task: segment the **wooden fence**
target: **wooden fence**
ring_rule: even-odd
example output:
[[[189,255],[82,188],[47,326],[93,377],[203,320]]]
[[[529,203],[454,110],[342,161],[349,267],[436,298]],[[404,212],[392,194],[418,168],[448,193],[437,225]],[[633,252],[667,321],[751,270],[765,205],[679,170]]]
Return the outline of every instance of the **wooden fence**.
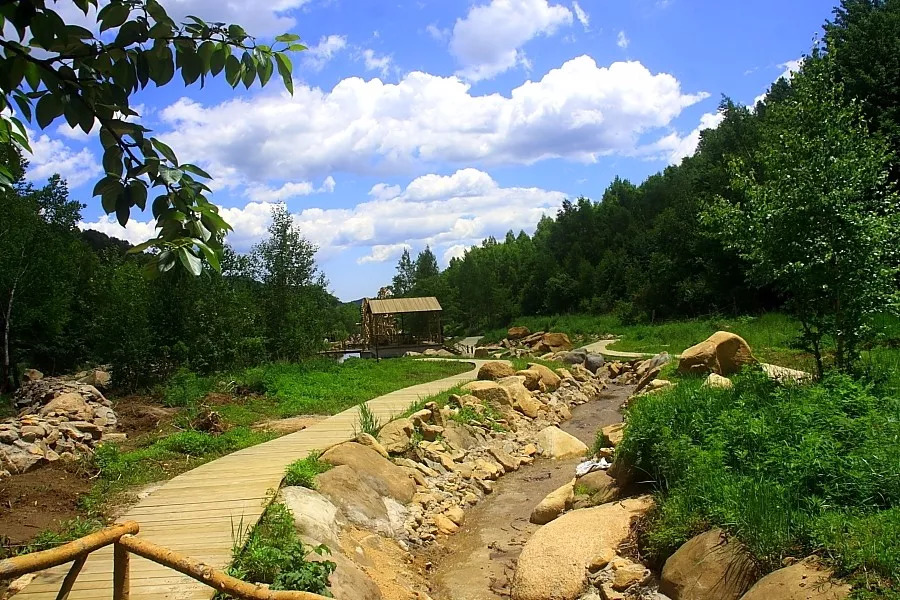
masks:
[[[276,591],[257,584],[252,584],[230,576],[210,566],[134,536],[139,532],[139,524],[134,521],[128,521],[108,528],[55,548],[0,560],[0,581],[72,562],[72,566],[63,581],[57,596],[57,600],[67,599],[89,554],[108,545],[114,545],[112,592],[113,600],[129,600],[129,560],[132,553],[179,572],[232,597],[244,600],[327,600],[327,598],[313,593],[298,591]]]

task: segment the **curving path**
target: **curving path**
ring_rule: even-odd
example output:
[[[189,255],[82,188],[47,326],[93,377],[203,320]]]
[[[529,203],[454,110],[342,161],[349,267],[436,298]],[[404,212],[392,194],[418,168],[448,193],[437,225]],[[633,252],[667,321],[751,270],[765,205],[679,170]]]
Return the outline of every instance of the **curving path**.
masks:
[[[141,500],[118,520],[137,520],[141,527],[139,536],[217,568],[225,568],[230,562],[234,531],[257,522],[270,499],[270,491],[278,489],[287,465],[316,449],[321,449],[353,438],[358,428],[358,409],[354,407],[303,430],[230,454],[175,477]],[[131,600],[152,599],[210,599],[215,590],[153,562],[131,555]],[[414,402],[474,379],[484,360],[468,360],[475,368],[461,374],[395,391],[366,402],[373,412],[383,423],[407,410]],[[109,599],[112,594],[112,548],[108,547],[90,555],[69,598],[78,600]],[[16,595],[17,600],[54,599],[70,564],[41,572],[23,591]]]
[[[601,354],[605,357],[633,359],[631,358],[646,358],[654,356],[654,353],[627,352],[607,349],[607,346],[617,342],[620,339],[606,339],[583,346],[582,349],[591,352],[596,352]],[[673,355],[673,358],[677,358],[677,355]]]

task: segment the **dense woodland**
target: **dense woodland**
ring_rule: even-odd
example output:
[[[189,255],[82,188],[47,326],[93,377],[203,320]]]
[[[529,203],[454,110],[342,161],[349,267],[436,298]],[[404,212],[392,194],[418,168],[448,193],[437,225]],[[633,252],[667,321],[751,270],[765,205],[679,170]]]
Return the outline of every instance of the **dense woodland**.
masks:
[[[22,175],[26,166],[19,152],[6,152],[6,162],[18,177],[14,191],[0,193],[0,292],[4,333],[3,359],[9,366],[5,380],[12,385],[20,369],[31,367],[50,372],[64,372],[89,364],[112,364],[120,384],[130,387],[152,383],[183,367],[202,373],[258,364],[267,360],[296,360],[320,349],[327,335],[346,334],[358,318],[358,309],[341,305],[326,289],[326,282],[314,263],[315,248],[300,236],[284,206],[276,207],[268,237],[243,256],[226,247],[221,262],[221,272],[207,266],[198,278],[181,268],[154,277],[149,255],[128,253],[129,244],[95,231],[77,229],[82,204],[69,198],[65,182],[54,176],[43,188],[23,182]]]
[[[713,314],[744,314],[796,304],[814,304],[795,283],[818,286],[833,284],[842,257],[855,252],[839,245],[846,241],[860,246],[856,257],[875,252],[876,269],[895,269],[898,256],[879,253],[897,242],[897,199],[894,195],[900,172],[900,0],[845,0],[824,28],[824,36],[791,80],[779,79],[756,107],[741,106],[724,97],[719,109],[725,118],[717,128],[704,131],[696,154],[637,185],[616,178],[596,201],[585,198],[565,202],[555,218],[543,218],[533,236],[510,231],[503,240],[487,239],[436,276],[419,266],[434,259],[428,249],[415,261],[402,257],[393,289],[401,294],[437,294],[456,329],[474,332],[507,324],[518,315],[615,312],[626,321],[636,322]],[[897,285],[875,294],[884,309]],[[836,265],[815,264],[833,257]],[[773,263],[787,265],[780,273]]]

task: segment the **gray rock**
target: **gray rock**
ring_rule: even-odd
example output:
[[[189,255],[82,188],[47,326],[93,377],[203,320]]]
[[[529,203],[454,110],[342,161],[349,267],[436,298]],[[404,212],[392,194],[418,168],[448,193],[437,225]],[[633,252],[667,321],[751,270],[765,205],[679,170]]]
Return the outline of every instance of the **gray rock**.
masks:
[[[597,353],[588,353],[584,361],[584,367],[590,371],[591,373],[595,374],[599,368],[603,367],[605,363],[605,359],[601,354]]]
[[[289,486],[281,489],[279,493],[281,499],[293,515],[295,527],[299,533],[336,550],[340,548],[339,542],[340,522],[344,519],[338,508],[322,494],[314,490],[297,486]]]

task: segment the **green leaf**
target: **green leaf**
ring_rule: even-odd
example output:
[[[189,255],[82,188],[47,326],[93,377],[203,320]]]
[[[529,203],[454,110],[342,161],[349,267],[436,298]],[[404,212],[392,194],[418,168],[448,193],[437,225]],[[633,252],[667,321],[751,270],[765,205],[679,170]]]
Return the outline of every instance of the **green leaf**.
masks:
[[[275,40],[279,42],[284,42],[286,43],[298,41],[301,39],[299,35],[290,33],[287,33],[276,36]]]
[[[264,57],[260,59],[260,65],[258,69],[259,73],[260,85],[265,86],[273,73],[274,67],[271,57]]]
[[[137,206],[143,211],[145,209],[147,197],[147,188],[142,181],[137,180],[129,183],[127,190],[130,203]]]
[[[187,163],[187,164],[180,165],[181,169],[207,179],[212,179],[212,176],[205,171],[199,167],[195,165]]]
[[[128,19],[130,12],[130,8],[126,4],[119,2],[115,2],[106,6],[100,10],[97,16],[100,23],[100,32],[120,26]]]
[[[225,66],[225,63],[228,53],[224,47],[218,47],[209,59],[209,67],[210,73],[214,76],[219,74]]]
[[[292,64],[289,58],[284,53],[276,53],[275,56],[279,73],[282,77],[285,88],[293,95]]]
[[[170,147],[161,141],[157,138],[151,138],[151,142],[154,148],[155,148],[168,160],[172,163],[177,166],[178,162],[176,155]]]
[[[199,276],[202,271],[202,261],[189,248],[183,247],[178,249],[178,257],[182,264],[189,272],[195,276]]]
[[[220,262],[217,253],[206,244],[195,240],[195,244],[203,253],[209,264],[217,271],[221,271]]]
[[[209,71],[212,57],[216,50],[216,43],[210,40],[206,40],[198,47],[197,54],[201,61],[203,72]]]
[[[163,181],[164,182],[169,185],[173,185],[179,182],[183,174],[183,170],[171,168],[161,165],[159,167],[159,174]]]
[[[140,253],[149,248],[154,246],[158,243],[158,239],[151,239],[130,248],[127,252],[129,254],[136,254]]]
[[[241,64],[237,57],[231,54],[226,59],[225,66],[226,81],[233,87],[237,86],[241,73]]]
[[[172,251],[168,250],[164,250],[159,256],[157,262],[158,267],[160,272],[167,272],[173,268],[176,263],[176,259],[175,255]]]
[[[117,178],[121,176],[123,171],[123,165],[122,160],[123,156],[123,152],[121,148],[117,146],[111,146],[105,150],[102,161],[103,167],[107,174],[115,176]]]
[[[63,113],[63,107],[58,97],[53,94],[48,92],[43,95],[37,104],[36,111],[37,122],[40,128],[44,129]]]
[[[130,217],[130,206],[127,200],[127,194],[123,194],[116,203],[116,215],[118,223],[123,227],[126,225]]]

